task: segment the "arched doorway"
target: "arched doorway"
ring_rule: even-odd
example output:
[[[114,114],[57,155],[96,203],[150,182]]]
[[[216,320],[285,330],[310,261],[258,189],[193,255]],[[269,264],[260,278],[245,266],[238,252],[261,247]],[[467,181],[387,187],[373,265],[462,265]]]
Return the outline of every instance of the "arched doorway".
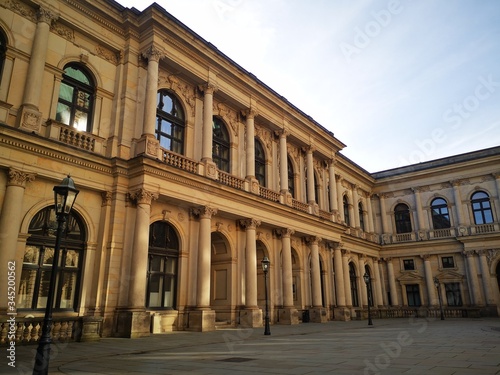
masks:
[[[50,206],[39,211],[30,222],[28,232],[30,236],[27,241],[23,261],[23,265],[18,292],[17,309],[23,310],[43,311],[46,307],[51,273],[55,249],[57,222],[54,207]],[[84,252],[86,237],[86,232],[83,220],[73,209],[64,225],[60,248],[58,274],[55,290],[54,310],[76,311],[80,303],[80,287],[82,276],[82,268],[84,260]]]
[[[218,231],[211,234],[211,246],[212,250],[211,263],[211,283],[210,298],[211,308],[216,312],[216,321],[232,323],[235,319],[235,307],[232,295],[232,286],[233,274],[231,249],[226,237]]]

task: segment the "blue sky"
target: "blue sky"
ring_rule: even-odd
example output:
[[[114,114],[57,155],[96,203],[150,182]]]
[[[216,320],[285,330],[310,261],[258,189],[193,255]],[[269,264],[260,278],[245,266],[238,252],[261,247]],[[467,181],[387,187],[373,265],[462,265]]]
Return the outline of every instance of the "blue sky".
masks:
[[[500,0],[492,0],[282,0],[157,0],[158,4],[191,29],[333,133],[348,146],[341,152],[370,173],[500,145]],[[153,2],[120,0],[120,4],[142,10]]]

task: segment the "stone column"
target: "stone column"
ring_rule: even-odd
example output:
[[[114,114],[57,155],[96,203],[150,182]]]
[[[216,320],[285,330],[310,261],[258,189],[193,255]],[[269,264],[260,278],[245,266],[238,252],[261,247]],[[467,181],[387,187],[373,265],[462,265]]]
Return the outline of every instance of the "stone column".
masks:
[[[375,293],[376,301],[378,306],[383,306],[384,304],[382,289],[382,281],[380,273],[379,260],[380,259],[374,259],[373,266],[374,266],[375,280]]]
[[[159,142],[155,134],[156,126],[156,116],[158,87],[159,65],[160,58],[163,58],[163,54],[156,46],[152,45],[141,55],[148,60],[145,94],[145,99],[143,119],[143,129],[141,137],[137,144],[136,151],[136,155],[144,154],[161,160],[162,157]]]
[[[296,324],[299,322],[297,312],[294,306],[293,295],[293,273],[292,266],[291,243],[291,236],[294,232],[294,230],[286,228],[278,231],[282,239],[282,260],[283,274],[282,278],[283,288],[283,309],[280,309],[279,315],[280,313],[279,322],[285,324]]]
[[[367,211],[367,228],[369,233],[373,233],[375,232],[373,219],[373,215],[371,201],[371,195],[370,193],[366,193],[365,198],[365,203]]]
[[[350,217],[353,217],[354,222],[352,226],[356,228],[360,228],[359,204],[359,195],[358,191],[359,185],[354,184],[352,185],[353,199],[353,216]]]
[[[17,120],[19,128],[28,131],[39,133],[41,128],[42,115],[38,108],[42,90],[44,73],[50,32],[50,26],[59,16],[46,8],[40,7],[37,14],[38,18],[28,68],[24,89],[23,100]]]
[[[463,253],[466,259],[467,269],[467,274],[469,278],[469,285],[470,289],[469,292],[472,305],[479,306],[483,305],[483,301],[479,285],[478,276],[476,265],[475,257],[474,255],[474,251],[464,251]]]
[[[256,227],[260,225],[260,221],[252,218],[248,219],[240,220],[240,225],[246,229],[246,240],[245,263],[245,310],[242,311],[240,315],[240,324],[246,327],[258,327],[262,326],[262,310],[259,309],[257,303],[257,262],[256,239]]]
[[[247,191],[250,191],[256,194],[259,194],[259,190],[258,181],[255,176],[255,132],[254,119],[256,115],[256,111],[253,109],[249,109],[243,112],[246,117],[246,182],[249,186],[247,187]]]
[[[348,250],[342,249],[342,258],[343,276],[344,280],[345,294],[346,306],[351,307],[352,307],[352,303],[351,288],[350,284],[349,265],[348,261],[349,259],[350,251]]]
[[[200,222],[199,230],[198,249],[197,279],[196,300],[196,310],[189,313],[189,330],[200,331],[211,331],[215,330],[215,311],[210,309],[211,266],[211,217],[217,214],[217,209],[209,206],[205,206],[200,208],[195,208],[192,210],[193,214],[199,216]]]
[[[358,258],[358,267],[360,290],[360,307],[367,306],[368,304],[368,293],[366,284],[364,281],[365,268],[366,260],[365,262],[366,257],[364,254],[360,254]]]
[[[321,323],[327,321],[326,311],[323,306],[322,298],[321,279],[320,263],[319,252],[319,243],[322,239],[316,236],[312,236],[305,239],[309,244],[311,248],[311,267],[312,301],[312,309],[310,309],[310,315],[311,321]]]
[[[430,229],[426,222],[427,221],[424,213],[422,209],[422,202],[420,193],[426,188],[420,187],[412,188],[413,193],[414,191],[416,205],[417,223],[418,227],[417,229],[418,237],[421,241],[427,237],[427,233],[426,230]]]
[[[0,266],[2,267],[0,273],[1,291],[0,295],[5,298],[0,298],[0,313],[6,311],[8,306],[8,300],[6,296],[8,295],[8,268],[9,262],[15,262],[16,276],[16,286],[18,286],[20,281],[22,266],[22,257],[19,257],[17,252],[19,235],[19,229],[21,225],[24,195],[26,184],[35,179],[35,174],[27,173],[11,168],[8,170],[8,177],[2,209],[0,212]],[[16,298],[18,292],[16,289]]]
[[[149,336],[150,332],[150,313],[145,310],[145,301],[148,264],[149,231],[150,221],[150,214],[152,201],[158,198],[158,194],[146,190],[142,188],[131,193],[131,198],[136,201],[136,216],[134,232],[133,246],[130,275],[128,307],[126,314],[130,327],[130,337],[133,338],[145,336]]]
[[[346,302],[344,280],[344,276],[342,254],[342,243],[334,243],[334,257],[335,279],[337,303],[337,306],[342,307],[346,307]]]
[[[335,159],[332,158],[329,162],[329,191],[330,211],[336,214],[338,211],[337,190],[336,184],[335,171],[334,163],[335,165]]]
[[[203,129],[202,136],[203,134],[202,153],[202,162],[212,161],[213,133],[213,94],[217,91],[216,87],[212,84],[209,83],[204,85],[200,85],[199,89],[204,92],[203,111]]]
[[[396,283],[392,261],[392,258],[386,258],[385,261],[387,262],[388,276],[391,298],[391,306],[398,306],[399,304],[399,299],[397,293]]]
[[[424,269],[426,284],[428,299],[428,306],[437,306],[439,303],[438,299],[436,295],[436,289],[434,283],[431,266],[430,259],[430,254],[425,254],[420,256],[424,261]]]
[[[482,277],[484,293],[486,298],[486,305],[495,305],[495,295],[491,283],[491,277],[488,265],[487,256],[487,250],[480,250],[476,251],[479,257],[480,267]]]
[[[316,204],[314,174],[313,155],[314,149],[312,146],[308,146],[306,154],[307,172],[307,200],[308,204],[312,205]]]
[[[466,222],[465,217],[463,211],[462,200],[460,192],[460,181],[458,180],[449,181],[453,187],[453,193],[455,205],[455,209],[459,227],[466,225]]]
[[[288,167],[287,144],[287,132],[283,129],[279,135],[279,145],[280,167],[280,188],[282,194],[287,194],[289,189],[288,182]]]
[[[381,218],[382,230],[383,234],[388,234],[389,232],[389,226],[387,222],[387,214],[385,201],[386,195],[384,194],[379,194],[380,208],[381,214]]]
[[[337,190],[336,188],[337,193],[337,197],[338,215],[338,219],[340,223],[344,223],[344,213],[343,196],[342,191],[343,193],[342,186],[342,181],[343,179],[339,174],[336,180],[336,182]]]

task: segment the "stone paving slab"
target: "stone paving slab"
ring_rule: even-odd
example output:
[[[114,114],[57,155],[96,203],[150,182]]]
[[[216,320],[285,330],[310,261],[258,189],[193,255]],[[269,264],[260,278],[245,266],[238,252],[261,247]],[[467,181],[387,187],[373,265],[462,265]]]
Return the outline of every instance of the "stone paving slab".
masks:
[[[56,344],[51,347],[50,374],[98,375],[103,374],[156,374],[171,375],[194,374],[220,375],[275,374],[307,375],[322,374],[350,375],[357,374],[370,375],[389,374],[462,375],[500,375],[500,319],[457,319],[439,320],[419,318],[375,320],[373,326],[368,326],[366,321],[308,323],[292,326],[272,325],[270,336],[263,336],[263,328],[249,329],[223,329],[213,332],[176,332],[135,339],[104,338],[100,342]],[[21,346],[16,346],[16,368],[9,367],[6,356],[0,359],[0,374],[32,374],[36,346]]]

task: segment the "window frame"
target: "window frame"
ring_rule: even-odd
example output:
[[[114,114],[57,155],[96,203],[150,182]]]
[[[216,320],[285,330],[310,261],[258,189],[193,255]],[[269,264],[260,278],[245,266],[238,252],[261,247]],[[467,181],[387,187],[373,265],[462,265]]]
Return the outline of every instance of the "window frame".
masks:
[[[257,137],[256,137],[254,141],[254,154],[255,162],[254,160],[255,168],[255,177],[259,182],[260,186],[266,187],[266,157],[263,145]]]
[[[471,207],[475,225],[491,224],[494,223],[494,219],[493,212],[491,205],[490,195],[483,191],[475,191],[471,196]],[[478,198],[473,198],[479,195],[482,194],[485,196]],[[486,213],[489,213],[489,217],[486,216]],[[479,220],[483,222],[478,222]]]
[[[184,155],[185,147],[185,136],[186,126],[184,110],[180,101],[171,90],[162,89],[157,92],[156,122],[155,131],[155,135],[160,144],[163,149],[182,155]],[[171,102],[171,108],[170,112],[164,111],[165,104],[165,98],[169,98]],[[166,123],[170,125],[169,132],[166,132],[162,124]],[[169,146],[162,145],[162,140],[168,140]],[[175,135],[178,128],[180,131],[180,136]]]
[[[93,126],[93,119],[95,103],[96,85],[94,76],[85,66],[77,62],[71,62],[65,65],[58,96],[56,114],[56,121],[64,124],[79,131],[91,133]],[[87,114],[87,120],[85,130],[78,128],[75,124],[75,118],[78,111]],[[66,71],[70,68],[81,72],[89,82],[88,84],[66,74]],[[63,84],[72,88],[71,101],[61,97]],[[62,119],[59,110],[59,105],[68,107],[69,111],[69,117],[67,122],[63,119]],[[78,104],[80,91],[87,95],[88,104],[88,108]]]
[[[452,256],[442,256],[441,259],[441,263],[442,269],[454,269],[455,267],[454,257]],[[451,259],[451,262],[448,261]],[[447,260],[446,262],[445,259]]]
[[[413,258],[402,259],[403,265],[403,270],[406,271],[415,271],[415,262]]]
[[[432,200],[430,208],[431,210],[431,215],[432,219],[433,229],[437,230],[438,229],[447,229],[451,228],[451,224],[450,215],[448,207],[448,202],[443,198],[439,197]],[[443,203],[439,202],[442,201]]]
[[[36,213],[31,220],[28,232],[32,235],[27,239],[23,260],[22,272],[17,297],[17,308],[21,311],[45,311],[46,303],[39,307],[41,298],[44,298],[43,289],[48,288],[53,264],[53,257],[51,263],[44,263],[46,252],[52,249],[55,253],[57,220],[53,206],[48,206]],[[73,209],[64,224],[59,251],[59,262],[57,274],[53,307],[54,311],[72,311],[76,312],[79,308],[85,251],[86,231],[83,220]],[[73,294],[70,307],[61,307],[63,292],[67,292],[65,288],[64,277],[69,274],[74,275],[76,279],[70,290]],[[35,271],[34,282],[32,286],[32,293],[21,294],[23,287],[25,271]],[[37,262],[25,262],[27,249],[36,248],[38,252]],[[76,266],[68,265],[68,256],[72,252],[76,257]],[[68,229],[77,228],[78,238],[74,237]],[[21,302],[22,295],[28,302],[28,297],[32,299],[29,305]],[[31,281],[27,281],[28,285],[28,289]],[[33,280],[33,275],[28,278]],[[35,225],[38,230],[34,229]]]
[[[394,209],[394,217],[396,229],[396,233],[399,234],[412,233],[412,227],[410,209],[408,205],[404,203],[398,203]],[[405,207],[405,209],[401,209],[399,208]]]
[[[231,157],[230,141],[230,137],[228,129],[226,125],[222,119],[214,116],[212,122],[212,130],[213,134],[212,145],[212,161],[217,165],[218,169],[229,174],[231,170],[231,165],[230,161]],[[223,136],[221,138],[217,133],[216,125],[220,129]],[[227,151],[227,157],[223,157],[224,151]]]

